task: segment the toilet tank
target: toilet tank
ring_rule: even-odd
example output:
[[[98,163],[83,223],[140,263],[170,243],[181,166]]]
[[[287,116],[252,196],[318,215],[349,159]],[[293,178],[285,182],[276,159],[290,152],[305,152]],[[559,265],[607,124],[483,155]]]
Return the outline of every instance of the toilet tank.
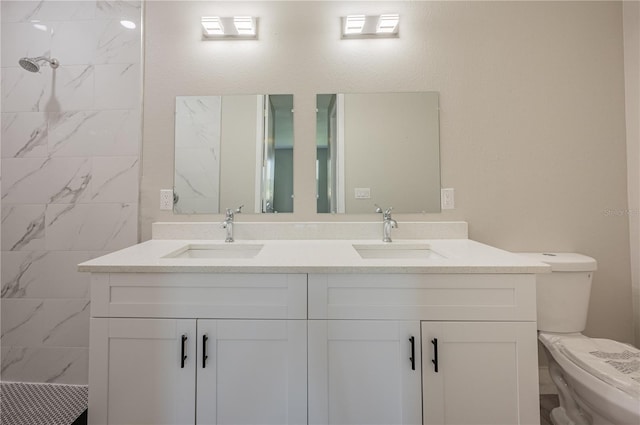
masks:
[[[565,333],[571,333],[582,332],[585,328],[586,324],[593,273],[597,268],[596,260],[590,257],[573,253],[522,253],[527,257],[551,265],[551,273],[537,274],[537,320],[538,330],[546,332]]]

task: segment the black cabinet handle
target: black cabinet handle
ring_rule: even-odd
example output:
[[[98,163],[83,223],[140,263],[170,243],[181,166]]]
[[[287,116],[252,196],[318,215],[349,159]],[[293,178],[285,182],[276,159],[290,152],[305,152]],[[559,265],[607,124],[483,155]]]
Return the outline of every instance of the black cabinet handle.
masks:
[[[183,334],[181,337],[181,368],[184,368],[185,364],[185,360],[187,359],[187,355],[185,354],[186,348],[187,335]]]
[[[411,366],[412,370],[415,370],[415,339],[412,335],[409,339],[409,340],[411,344],[411,358],[410,356]]]
[[[202,354],[202,368],[204,369],[206,366],[206,361],[208,357],[206,353],[207,353],[207,343],[208,337],[205,333],[202,338],[203,349]]]
[[[434,364],[434,372],[437,373],[438,373],[438,342],[437,338],[435,338],[431,341],[434,347],[434,359],[432,359],[432,363]]]

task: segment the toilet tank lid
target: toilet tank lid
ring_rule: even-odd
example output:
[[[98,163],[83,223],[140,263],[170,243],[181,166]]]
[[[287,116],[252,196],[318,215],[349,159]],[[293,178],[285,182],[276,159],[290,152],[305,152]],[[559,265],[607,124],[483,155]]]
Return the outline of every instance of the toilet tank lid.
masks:
[[[595,271],[597,268],[597,263],[595,259],[581,254],[573,253],[519,253],[531,259],[551,265],[552,272],[580,272]]]

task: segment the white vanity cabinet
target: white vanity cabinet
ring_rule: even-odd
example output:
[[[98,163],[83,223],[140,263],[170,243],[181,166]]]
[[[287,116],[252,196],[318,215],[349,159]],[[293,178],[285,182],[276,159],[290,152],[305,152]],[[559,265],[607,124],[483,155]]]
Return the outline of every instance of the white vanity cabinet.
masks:
[[[187,319],[149,319],[91,318],[91,324],[89,394],[89,424],[195,424],[195,396],[196,374],[195,362],[196,344],[196,321]],[[183,345],[186,358],[182,363],[181,354]],[[183,335],[188,339],[182,343]]]
[[[92,273],[92,290],[89,411],[89,424],[311,424],[315,425],[378,424],[539,424],[536,330],[535,283],[534,273],[460,273],[374,273],[368,269],[349,273],[224,273],[218,272]],[[436,339],[438,372],[435,371]]]
[[[94,424],[259,424],[303,424],[307,422],[307,364],[306,275],[261,275],[112,273],[92,275],[92,307],[90,368],[89,423]]]
[[[497,274],[319,274],[309,276],[309,419],[311,424],[510,424],[539,424],[534,275]],[[438,343],[438,373],[434,369],[435,351],[434,340]],[[411,357],[416,359],[414,372]]]
[[[516,424],[539,424],[537,362],[536,327],[534,322],[424,322],[422,324],[422,356],[423,423],[427,425],[464,424],[509,425]]]
[[[200,425],[229,424],[305,424],[307,419],[307,323],[303,320],[198,320],[198,342],[202,344],[197,357],[196,423]]]
[[[411,423],[416,424],[421,422],[421,391],[420,322],[414,321],[309,320],[309,423],[314,425],[329,424],[342,424],[381,425]]]

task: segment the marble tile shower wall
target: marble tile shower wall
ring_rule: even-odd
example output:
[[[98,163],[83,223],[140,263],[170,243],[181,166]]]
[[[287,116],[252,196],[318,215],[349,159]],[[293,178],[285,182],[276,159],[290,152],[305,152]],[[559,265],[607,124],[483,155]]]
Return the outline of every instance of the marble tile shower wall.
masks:
[[[134,244],[138,241],[138,213],[141,110],[141,27],[142,5],[140,1],[1,1],[1,109],[2,113],[1,166],[1,265],[1,376],[2,380],[87,384],[89,329],[89,284],[88,275],[75,271],[79,262]],[[61,62],[55,71],[45,63],[37,74],[28,72],[18,66],[18,58],[51,55]]]

